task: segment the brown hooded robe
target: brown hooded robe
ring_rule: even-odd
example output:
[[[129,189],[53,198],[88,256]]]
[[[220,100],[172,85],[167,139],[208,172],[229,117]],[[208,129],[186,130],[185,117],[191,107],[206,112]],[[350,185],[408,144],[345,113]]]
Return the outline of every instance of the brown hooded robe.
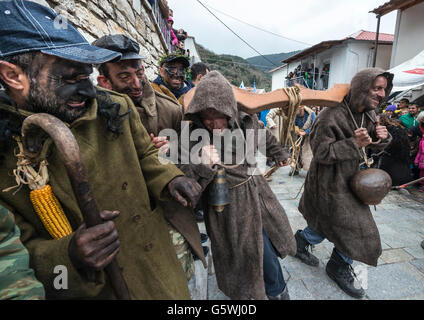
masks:
[[[308,226],[333,243],[337,249],[350,258],[375,266],[382,251],[379,233],[369,207],[361,202],[350,189],[349,184],[350,179],[360,170],[361,154],[354,137],[355,125],[346,107],[343,103],[333,108],[325,108],[317,118],[310,135],[310,141],[313,154],[313,159],[306,178],[305,189],[299,204],[299,210],[307,221]],[[351,83],[351,88],[345,100],[352,112],[357,124],[361,125],[362,114],[357,110],[362,106],[375,79],[380,75],[384,75],[388,80],[388,86],[386,90],[386,98],[392,89],[392,81],[393,75],[386,73],[381,69],[373,68],[361,71],[354,76]],[[367,128],[369,134],[376,142],[375,129],[376,115],[374,111],[370,111],[365,114],[363,127]],[[378,145],[369,146],[381,150],[389,145],[392,138],[390,137]]]
[[[255,175],[247,182],[237,187],[230,189],[244,182],[250,177],[248,170],[248,164],[245,160],[240,167],[226,170],[226,179],[230,188],[229,193],[230,202],[221,213],[217,213],[208,202],[209,185],[212,181],[216,172],[215,167],[199,164],[180,165],[180,169],[189,177],[195,178],[205,190],[203,194],[205,209],[205,223],[210,240],[218,287],[228,296],[232,299],[246,300],[251,299],[266,299],[263,274],[263,243],[262,230],[263,228],[282,259],[289,254],[294,256],[296,245],[287,215],[262,175]],[[256,115],[250,115],[237,111],[237,105],[230,83],[218,72],[214,71],[203,77],[190,104],[186,113],[186,118],[192,121],[190,132],[196,129],[205,128],[199,116],[201,111],[212,108],[228,116],[230,129],[239,128],[237,124],[246,129],[253,129],[257,139],[259,129],[264,128],[259,123]],[[289,156],[268,129],[266,135],[267,156],[271,157],[278,162],[286,160]],[[256,139],[254,151],[258,147]]]

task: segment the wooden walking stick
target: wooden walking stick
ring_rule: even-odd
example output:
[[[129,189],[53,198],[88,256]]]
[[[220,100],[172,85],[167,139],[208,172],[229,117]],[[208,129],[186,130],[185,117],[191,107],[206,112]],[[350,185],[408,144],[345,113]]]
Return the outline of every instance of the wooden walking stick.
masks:
[[[63,162],[70,180],[76,199],[85,221],[87,227],[91,227],[103,223],[103,221],[100,216],[99,210],[90,188],[84,164],[82,163],[80,151],[76,140],[69,128],[61,121],[52,115],[40,113],[29,116],[24,121],[22,127],[22,140],[26,155],[30,158],[36,158],[41,150],[43,139],[43,131],[51,137]],[[129,300],[130,297],[127,285],[122,275],[116,258],[104,269],[111,282],[111,285],[118,299],[123,300]]]

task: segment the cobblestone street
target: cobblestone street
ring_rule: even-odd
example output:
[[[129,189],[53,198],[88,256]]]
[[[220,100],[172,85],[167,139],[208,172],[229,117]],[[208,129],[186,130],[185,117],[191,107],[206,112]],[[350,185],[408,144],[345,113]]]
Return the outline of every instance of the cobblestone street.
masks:
[[[360,272],[358,277],[366,289],[365,299],[373,300],[424,299],[424,250],[420,245],[424,238],[424,195],[418,192],[414,187],[410,187],[408,192],[391,191],[378,207],[376,212],[372,207],[372,212],[380,233],[383,251],[377,267],[372,267],[356,262],[352,266]],[[291,300],[349,300],[353,299],[342,291],[327,275],[325,271],[326,264],[330,257],[333,247],[330,242],[325,241],[313,248],[313,252],[320,260],[320,267],[311,267],[290,256],[280,260],[288,287]],[[294,200],[303,183],[307,173],[303,170],[300,175],[292,178],[288,176],[289,168],[282,168],[273,175],[270,186],[285,209],[291,224],[293,234],[299,229],[306,227],[306,222],[297,209],[300,197]],[[228,299],[217,287],[216,281],[210,255],[208,255],[209,269],[207,273],[198,260],[196,264],[196,279],[190,283],[194,299],[206,299],[211,300]],[[200,227],[205,231],[203,222]]]

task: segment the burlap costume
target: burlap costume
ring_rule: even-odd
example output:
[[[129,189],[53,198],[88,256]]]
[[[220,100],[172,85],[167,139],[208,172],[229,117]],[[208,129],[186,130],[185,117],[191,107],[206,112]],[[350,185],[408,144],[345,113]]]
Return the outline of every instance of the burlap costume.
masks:
[[[226,206],[222,213],[217,213],[208,202],[208,193],[217,169],[202,164],[196,165],[191,164],[179,166],[181,170],[189,177],[195,178],[204,189],[203,198],[206,228],[211,241],[212,254],[218,286],[226,295],[233,299],[266,299],[263,274],[263,244],[262,229],[264,229],[282,259],[289,254],[294,255],[296,246],[292,231],[287,217],[284,210],[262,175],[249,176],[249,165],[245,160],[240,167],[226,169],[226,178],[230,187],[229,194],[230,204]],[[186,118],[192,121],[190,132],[196,129],[205,128],[200,118],[200,111],[210,108],[214,109],[228,116],[229,129],[233,130],[240,127],[244,130],[252,129],[257,139],[258,129],[264,128],[259,123],[256,115],[250,115],[237,110],[237,104],[231,87],[227,80],[218,72],[214,71],[204,76],[197,87],[196,92],[186,112]],[[268,129],[266,135],[267,156],[279,162],[290,157]],[[258,143],[255,139],[255,150]]]
[[[337,249],[350,258],[375,266],[382,251],[380,238],[378,230],[368,205],[363,204],[352,192],[349,186],[350,179],[360,170],[361,154],[355,141],[354,134],[356,128],[345,106],[341,104],[333,108],[326,108],[322,111],[314,124],[310,136],[310,141],[313,154],[313,159],[306,178],[305,189],[299,204],[299,210],[307,221],[309,227],[316,231],[335,245]],[[383,74],[384,70],[374,68],[361,71],[352,79],[351,88],[345,99],[357,123],[361,124],[362,114],[358,110],[363,104],[376,77]],[[375,130],[376,115],[374,111],[365,112],[364,125],[371,137],[376,141]],[[378,145],[369,145],[380,150],[388,146],[392,138],[390,137]],[[391,74],[386,74],[388,78],[388,86],[386,90],[386,98],[390,92],[392,87],[392,78]]]

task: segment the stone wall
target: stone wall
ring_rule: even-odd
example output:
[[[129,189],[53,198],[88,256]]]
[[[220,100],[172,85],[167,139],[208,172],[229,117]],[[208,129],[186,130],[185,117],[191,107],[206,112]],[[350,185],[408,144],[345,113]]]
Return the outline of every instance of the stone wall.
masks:
[[[145,56],[144,64],[146,68],[146,75],[152,81],[158,73],[158,69],[157,62],[162,55],[167,52],[166,42],[161,33],[155,19],[149,3],[145,0],[60,0],[34,0],[37,2],[49,6],[68,20],[79,30],[90,43],[104,35],[122,33],[136,40],[140,45],[140,55]]]

